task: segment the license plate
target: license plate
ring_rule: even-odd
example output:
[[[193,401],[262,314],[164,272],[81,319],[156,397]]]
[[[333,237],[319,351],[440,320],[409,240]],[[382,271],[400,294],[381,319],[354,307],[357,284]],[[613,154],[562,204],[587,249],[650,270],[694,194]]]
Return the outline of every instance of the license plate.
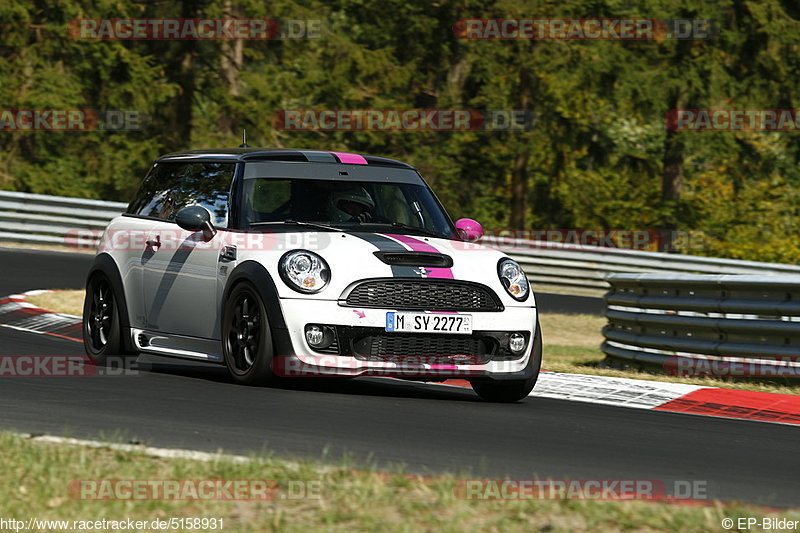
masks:
[[[463,314],[425,313],[395,312],[387,312],[385,331],[390,332],[398,331],[403,332],[438,333],[451,334],[472,334],[472,316]]]

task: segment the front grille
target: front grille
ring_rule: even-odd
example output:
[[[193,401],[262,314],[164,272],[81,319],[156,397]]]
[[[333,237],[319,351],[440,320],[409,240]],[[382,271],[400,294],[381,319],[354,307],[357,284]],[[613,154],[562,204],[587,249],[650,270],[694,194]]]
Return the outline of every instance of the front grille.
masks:
[[[463,311],[502,311],[502,305],[487,287],[477,284],[453,281],[433,280],[409,280],[386,279],[366,281],[356,286],[346,297],[345,305],[355,307],[418,310]]]
[[[353,354],[359,360],[371,361],[408,362],[435,364],[483,364],[490,360],[495,348],[493,340],[479,337],[457,335],[385,334],[377,333],[352,340]]]

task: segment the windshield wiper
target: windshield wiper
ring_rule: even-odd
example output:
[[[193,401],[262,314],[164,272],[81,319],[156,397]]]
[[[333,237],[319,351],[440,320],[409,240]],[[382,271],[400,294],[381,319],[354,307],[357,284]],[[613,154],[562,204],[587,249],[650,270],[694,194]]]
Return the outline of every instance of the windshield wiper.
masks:
[[[249,225],[252,226],[259,226],[280,224],[285,225],[296,225],[310,227],[332,231],[343,232],[344,230],[334,227],[322,224],[315,223],[295,220],[291,219],[287,219],[282,221],[274,221],[254,222]]]
[[[389,226],[398,228],[406,230],[418,232],[430,237],[439,238],[443,238],[447,239],[448,237],[437,233],[431,230],[399,222],[384,223],[380,222],[366,222],[362,225],[374,225]]]

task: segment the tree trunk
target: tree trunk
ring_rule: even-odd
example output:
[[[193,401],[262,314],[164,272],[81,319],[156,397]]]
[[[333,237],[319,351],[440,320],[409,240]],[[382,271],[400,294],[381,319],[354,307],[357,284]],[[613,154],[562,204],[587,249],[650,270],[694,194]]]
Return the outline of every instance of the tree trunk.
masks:
[[[677,212],[681,194],[684,163],[683,154],[683,143],[678,132],[669,130],[666,135],[664,147],[662,182],[662,204],[669,209],[669,214],[664,220],[661,230],[662,235],[659,244],[659,251],[673,251],[673,244],[677,227],[678,214]]]
[[[679,136],[679,132],[668,130],[664,146],[662,185],[662,201],[667,204],[676,204],[680,199],[682,187],[682,181],[684,164],[683,155],[683,143]]]
[[[681,132],[668,129],[666,133],[662,163],[662,205],[668,209],[670,213],[662,220],[661,237],[659,244],[659,251],[673,251],[673,244],[677,227],[679,205],[682,187],[684,164],[684,144]],[[669,98],[670,109],[676,109],[680,107],[680,99],[676,93]]]
[[[180,41],[179,56],[179,70],[176,79],[180,91],[176,97],[173,120],[173,130],[175,137],[175,147],[189,147],[191,139],[194,96],[196,87],[194,69],[197,50],[197,41],[192,39]],[[181,17],[186,18],[196,18],[200,16],[197,12],[196,5],[192,0],[183,0],[181,7]]]
[[[528,175],[527,166],[530,155],[529,149],[526,142],[513,143],[517,146],[517,152],[514,158],[511,180],[511,207],[510,224],[512,229],[524,229],[526,220]],[[523,69],[520,73],[520,84],[517,102],[517,110],[530,111],[532,90],[529,70]],[[511,135],[519,135],[519,132],[510,132]]]
[[[241,96],[241,82],[239,74],[243,65],[243,40],[223,40],[220,45],[221,51],[220,68],[228,88],[228,93],[232,99]],[[220,132],[230,132],[236,135],[242,133],[237,130],[237,121],[229,104],[231,102],[224,102],[217,122]],[[230,0],[226,0],[224,4],[224,17],[229,18],[238,18],[239,12]]]
[[[529,154],[524,145],[519,146],[522,151],[515,156],[513,166],[511,190],[511,215],[510,224],[512,229],[524,229],[527,204],[527,183],[528,179],[527,166],[529,158]]]

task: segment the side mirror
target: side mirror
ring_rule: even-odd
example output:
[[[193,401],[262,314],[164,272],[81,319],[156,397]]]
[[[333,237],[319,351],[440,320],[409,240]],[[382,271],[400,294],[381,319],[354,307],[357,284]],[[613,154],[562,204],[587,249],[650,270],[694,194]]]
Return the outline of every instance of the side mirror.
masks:
[[[208,210],[198,205],[193,205],[182,208],[176,215],[175,220],[179,227],[185,230],[193,232],[202,231],[205,240],[210,240],[216,234],[216,230],[211,222],[211,218]]]
[[[455,225],[457,232],[465,241],[474,242],[480,239],[483,235],[483,229],[480,223],[472,219],[467,218],[463,218],[456,221]]]

